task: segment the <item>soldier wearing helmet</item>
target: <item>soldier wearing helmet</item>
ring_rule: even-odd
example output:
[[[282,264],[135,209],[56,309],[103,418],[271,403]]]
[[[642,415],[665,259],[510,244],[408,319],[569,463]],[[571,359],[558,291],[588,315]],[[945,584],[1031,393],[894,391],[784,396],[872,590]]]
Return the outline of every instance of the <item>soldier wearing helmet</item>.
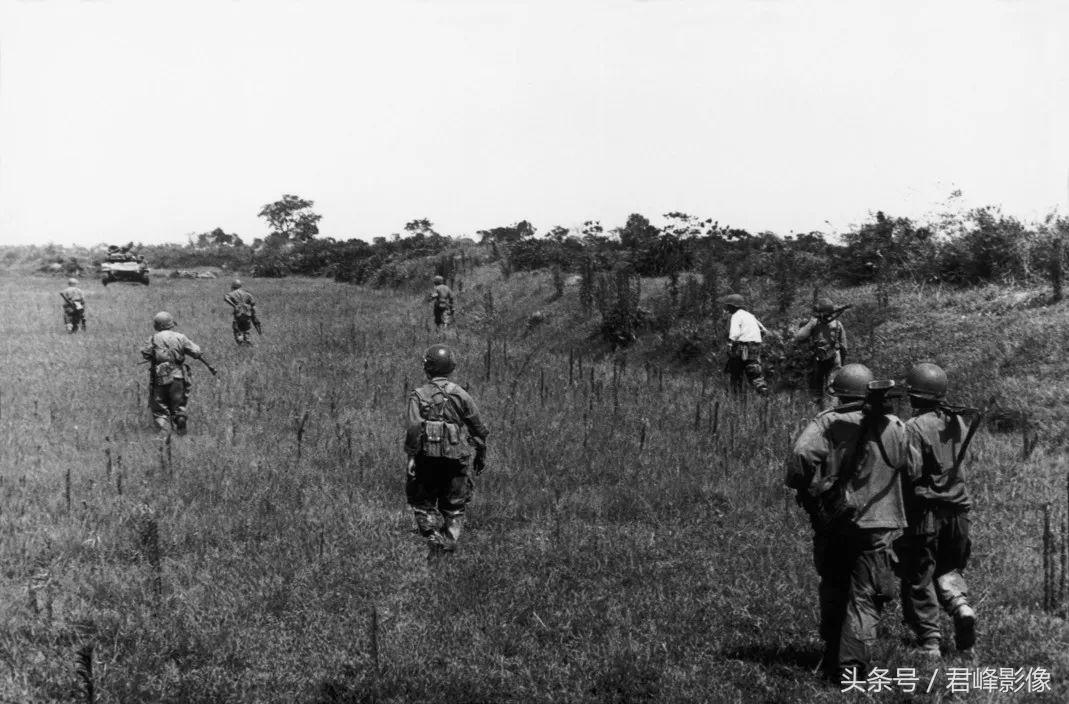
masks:
[[[769,334],[767,330],[754,315],[745,309],[745,301],[740,294],[729,294],[719,300],[730,316],[728,337],[729,347],[729,357],[724,371],[730,375],[730,384],[733,392],[742,392],[744,375],[759,394],[764,395],[768,393],[768,387],[763,375],[761,360],[762,334]]]
[[[480,417],[475,401],[465,389],[448,378],[457,365],[452,350],[444,345],[434,345],[427,349],[422,363],[428,381],[412,391],[407,402],[405,449],[408,459],[406,489],[407,502],[413,511],[418,530],[434,550],[454,551],[461,532],[465,508],[475,490],[471,472],[478,476],[485,467],[485,442],[488,432]]]
[[[426,300],[433,302],[433,312],[437,332],[441,331],[452,323],[454,311],[454,298],[451,289],[446,285],[443,276],[437,275],[433,279],[434,288]]]
[[[933,363],[918,363],[911,368],[905,381],[914,415],[906,424],[909,438],[922,460],[914,478],[912,495],[907,503],[909,526],[897,547],[902,566],[902,600],[905,619],[916,636],[919,654],[939,658],[942,639],[939,622],[941,608],[950,615],[954,623],[956,648],[967,653],[975,643],[975,610],[969,605],[967,585],[963,575],[971,549],[969,513],[972,505],[957,458],[968,429],[963,418],[944,404],[948,383],[945,371]]]
[[[845,360],[847,349],[845,329],[841,321],[837,319],[837,308],[829,298],[819,298],[813,304],[813,316],[796,333],[793,339],[795,343],[809,342],[811,357],[811,365],[808,378],[810,392],[814,402],[823,410],[831,407],[834,401],[833,397],[828,391],[828,385]]]
[[[84,332],[86,328],[85,298],[83,292],[77,287],[78,281],[74,278],[70,278],[67,283],[68,287],[59,293],[63,301],[63,316],[66,329],[69,334],[74,334],[80,329]]]
[[[214,377],[216,371],[207,360],[199,347],[183,334],[175,330],[176,324],[172,315],[164,310],[154,315],[153,324],[155,332],[140,353],[150,366],[150,388],[149,405],[158,431],[165,431],[172,427],[179,435],[185,434],[187,427],[187,410],[189,394],[191,387],[191,373],[186,361],[186,357],[200,360]]]
[[[254,326],[259,333],[261,329],[261,325],[256,313],[256,303],[254,297],[243,288],[243,284],[238,278],[231,283],[231,291],[224,295],[224,299],[232,308],[233,317],[232,328],[235,341],[238,345],[252,345],[251,331]]]
[[[795,491],[797,502],[809,515],[813,529],[814,562],[819,576],[820,636],[825,645],[821,666],[825,676],[838,682],[848,667],[866,673],[880,609],[893,595],[892,538],[907,524],[902,484],[917,460],[908,442],[905,425],[885,407],[870,408],[866,400],[874,374],[862,364],[847,364],[839,370],[831,382],[831,391],[842,405],[820,413],[798,436],[787,462],[786,485]]]

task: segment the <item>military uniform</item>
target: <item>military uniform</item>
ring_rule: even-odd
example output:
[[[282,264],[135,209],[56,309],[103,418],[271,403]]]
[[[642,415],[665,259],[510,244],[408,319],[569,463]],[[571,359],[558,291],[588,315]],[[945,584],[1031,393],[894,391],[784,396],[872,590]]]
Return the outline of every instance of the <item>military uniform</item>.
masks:
[[[902,602],[906,622],[915,633],[920,643],[937,647],[941,639],[939,623],[940,605],[952,616],[956,616],[962,606],[968,606],[968,590],[963,575],[971,550],[969,514],[972,504],[960,470],[956,465],[956,456],[968,430],[962,417],[935,407],[923,410],[906,423],[909,439],[920,457],[920,470],[915,474],[912,495],[907,496],[908,529],[896,546],[902,565]],[[959,632],[957,647],[964,650],[972,647],[972,635],[963,637]]]
[[[488,431],[481,420],[474,400],[462,387],[443,376],[433,376],[428,382],[412,391],[407,401],[405,451],[414,464],[406,480],[406,496],[421,534],[433,542],[441,540],[444,534],[446,542],[456,543],[466,506],[475,491],[471,473],[471,461],[480,454],[479,447],[484,447]],[[444,525],[442,533],[438,532],[439,517]]]
[[[866,672],[881,608],[895,593],[894,583],[892,541],[907,524],[902,484],[914,462],[903,422],[893,415],[878,416],[868,430],[867,438],[861,445],[861,461],[850,471],[862,424],[862,412],[846,406],[820,413],[797,438],[787,466],[786,484],[797,491],[799,502],[809,514],[814,527],[813,546],[815,567],[820,577],[820,636],[825,643],[824,672],[838,679],[842,668],[856,667],[858,672]],[[817,511],[822,498],[841,483],[846,505],[852,510],[831,520]],[[847,480],[838,479],[848,472]]]
[[[252,345],[251,332],[253,326],[259,323],[256,314],[254,297],[247,291],[242,288],[237,288],[224,295],[224,299],[233,309],[232,331],[237,344]]]
[[[842,359],[847,351],[846,335],[844,325],[838,320],[823,321],[820,317],[813,317],[795,334],[794,341],[798,343],[809,341],[812,357],[808,381],[809,390],[814,402],[818,403],[823,410],[834,406],[834,398],[827,389],[830,381],[842,366]]]
[[[73,334],[80,328],[85,331],[85,301],[83,292],[77,286],[71,285],[64,289],[60,294],[63,299],[63,313],[64,321],[67,332]]]
[[[159,430],[167,430],[172,424],[181,433],[186,429],[188,399],[191,386],[191,373],[185,361],[187,356],[203,360],[201,349],[183,334],[171,329],[156,331],[150,339],[148,345],[141,350],[141,355],[152,365],[149,404],[155,424]]]
[[[452,323],[454,307],[453,295],[450,288],[442,282],[434,286],[433,290],[427,299],[434,302],[433,308],[435,324],[439,327],[446,326]]]

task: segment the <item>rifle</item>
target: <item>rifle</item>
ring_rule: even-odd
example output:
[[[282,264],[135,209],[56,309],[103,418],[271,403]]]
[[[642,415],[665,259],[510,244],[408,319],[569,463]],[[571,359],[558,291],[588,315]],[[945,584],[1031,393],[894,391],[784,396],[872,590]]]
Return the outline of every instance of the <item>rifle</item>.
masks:
[[[816,316],[826,323],[830,322],[836,319],[840,316],[847,310],[854,306],[851,304],[845,304],[845,305],[834,308],[832,312]]]
[[[976,417],[971,424],[963,441],[955,460],[953,469],[956,474],[965,458],[969,445],[991,407],[995,405],[996,401],[996,397],[992,396],[991,398],[983,409],[976,409],[958,406],[952,406],[941,404],[941,407],[951,413],[958,414],[975,413]]]
[[[262,328],[261,323],[258,318],[254,315],[252,318],[252,322],[255,329],[257,331],[258,335],[262,336]]]

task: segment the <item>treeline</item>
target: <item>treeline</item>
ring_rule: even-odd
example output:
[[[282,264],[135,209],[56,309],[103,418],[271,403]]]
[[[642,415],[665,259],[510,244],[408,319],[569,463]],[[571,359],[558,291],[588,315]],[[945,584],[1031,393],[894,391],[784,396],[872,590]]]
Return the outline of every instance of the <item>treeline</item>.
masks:
[[[805,280],[833,281],[844,285],[887,284],[903,280],[965,286],[989,282],[1026,283],[1048,279],[1060,297],[1069,221],[1054,218],[1028,225],[991,207],[937,216],[924,224],[878,212],[869,220],[832,242],[820,231],[784,237],[768,232],[754,233],[679,212],[665,214],[663,226],[655,226],[643,215],[631,214],[623,226],[606,231],[598,221],[588,221],[575,230],[557,226],[540,235],[529,221],[480,231],[472,238],[450,238],[437,233],[429,220],[414,220],[405,225],[405,233],[366,240],[277,234],[250,244],[220,228],[191,237],[186,245],[149,245],[138,248],[154,270],[215,267],[268,277],[292,275],[330,276],[341,282],[392,287],[412,279],[414,260],[441,257],[435,268],[448,270],[453,256],[498,260],[505,275],[513,271],[544,269],[567,273],[626,271],[638,277],[668,277],[670,290],[682,289],[684,274],[696,274],[738,289],[744,280],[767,277],[779,284],[782,309],[789,305],[791,286]],[[10,248],[3,256],[7,265],[33,258],[41,269],[60,263],[65,270],[98,264],[104,248],[70,250],[50,245],[46,247]]]

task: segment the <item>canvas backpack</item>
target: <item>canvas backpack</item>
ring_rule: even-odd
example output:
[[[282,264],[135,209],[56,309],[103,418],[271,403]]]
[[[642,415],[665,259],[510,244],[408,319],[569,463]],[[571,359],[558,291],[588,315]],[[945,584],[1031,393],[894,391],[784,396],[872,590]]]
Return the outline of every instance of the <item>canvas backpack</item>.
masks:
[[[424,457],[466,460],[472,455],[472,449],[467,440],[461,415],[454,401],[447,392],[451,381],[443,384],[431,382],[415,390],[421,418],[421,429],[420,452]]]
[[[240,318],[250,318],[252,315],[252,309],[248,302],[242,297],[234,296],[233,300],[235,317]]]

